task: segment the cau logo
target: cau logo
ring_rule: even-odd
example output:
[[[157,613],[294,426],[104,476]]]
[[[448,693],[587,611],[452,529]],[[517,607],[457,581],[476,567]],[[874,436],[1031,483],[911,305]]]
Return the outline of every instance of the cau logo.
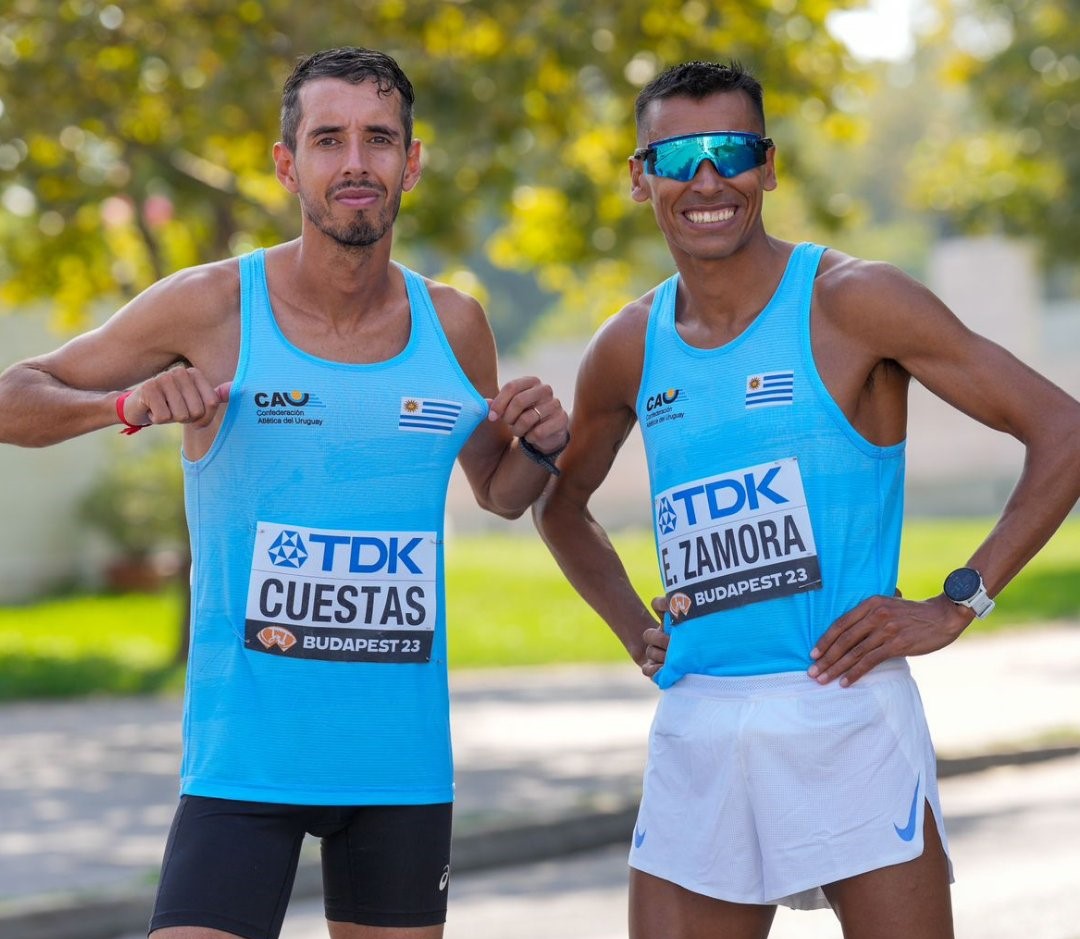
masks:
[[[264,408],[268,407],[299,408],[308,404],[311,399],[311,394],[297,390],[285,392],[256,392],[254,396],[255,404],[259,407]]]

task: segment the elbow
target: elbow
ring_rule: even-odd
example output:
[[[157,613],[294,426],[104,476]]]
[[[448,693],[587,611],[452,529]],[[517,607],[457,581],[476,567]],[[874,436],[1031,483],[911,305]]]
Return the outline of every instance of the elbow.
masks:
[[[0,445],[10,445],[30,449],[42,449],[50,446],[66,438],[57,436],[54,429],[40,422],[34,423],[7,421],[0,420]],[[0,398],[0,413],[9,413],[1,396]]]
[[[505,506],[492,503],[484,507],[488,511],[497,516],[506,520],[513,521],[522,517],[527,509],[528,505],[522,506]]]
[[[487,491],[483,493],[479,492],[475,493],[476,502],[481,509],[506,520],[513,521],[519,519],[529,507],[529,503],[520,504],[503,502],[494,497],[491,492]]]
[[[14,416],[18,414],[18,409],[14,407],[0,388],[0,434],[0,445],[12,445],[31,448],[43,447],[47,444],[46,440],[40,438],[40,433],[29,433],[34,428],[29,428],[14,420]]]
[[[0,445],[12,445],[27,448],[45,448],[56,441],[55,430],[49,422],[35,416],[29,401],[33,400],[33,393],[40,382],[43,372],[28,363],[16,363],[0,373]]]
[[[549,477],[545,480],[534,480],[526,484],[508,485],[504,482],[502,485],[490,484],[480,489],[474,490],[475,499],[481,508],[501,518],[512,521],[519,519],[551,491],[554,477]]]
[[[49,439],[11,435],[7,434],[1,426],[0,428],[0,445],[9,445],[16,446],[27,449],[42,449],[51,445],[53,441]]]

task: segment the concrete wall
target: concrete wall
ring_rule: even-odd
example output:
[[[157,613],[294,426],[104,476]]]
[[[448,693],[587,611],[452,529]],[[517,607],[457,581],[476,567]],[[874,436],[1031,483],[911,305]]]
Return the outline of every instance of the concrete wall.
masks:
[[[928,284],[970,328],[1000,344],[1072,394],[1080,397],[1080,369],[1075,362],[1080,350],[1080,315],[1060,309],[1051,312],[1042,302],[1034,255],[1026,245],[996,237],[945,241],[936,249],[927,277]],[[985,427],[940,401],[920,386],[914,386],[910,402],[907,495],[910,512],[922,514],[996,514],[1006,500],[1022,468],[1023,447],[1014,439]]]
[[[11,602],[29,599],[60,584],[95,581],[105,557],[105,546],[82,529],[76,519],[76,507],[93,475],[105,464],[109,445],[104,434],[93,434],[46,449],[26,449],[0,445],[0,600]],[[42,316],[0,316],[0,368],[58,345],[60,339],[49,331]]]

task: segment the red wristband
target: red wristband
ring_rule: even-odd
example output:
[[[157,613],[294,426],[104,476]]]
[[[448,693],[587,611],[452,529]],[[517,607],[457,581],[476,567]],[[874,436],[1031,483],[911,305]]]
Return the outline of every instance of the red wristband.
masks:
[[[121,423],[125,425],[120,432],[125,435],[132,435],[143,429],[146,425],[136,425],[129,422],[126,418],[124,412],[124,405],[126,401],[134,392],[134,390],[129,390],[120,394],[116,401],[116,412]]]

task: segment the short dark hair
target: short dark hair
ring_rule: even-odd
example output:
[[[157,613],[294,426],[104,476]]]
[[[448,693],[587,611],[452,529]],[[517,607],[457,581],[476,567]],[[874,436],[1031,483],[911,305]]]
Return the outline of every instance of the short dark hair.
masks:
[[[650,81],[638,94],[635,105],[635,120],[640,128],[646,110],[651,102],[679,96],[700,100],[716,93],[741,91],[748,96],[761,122],[763,132],[765,128],[765,121],[762,84],[736,60],[728,63],[692,61],[670,67]]]
[[[413,127],[413,108],[415,96],[412,84],[398,64],[391,56],[375,50],[353,47],[344,47],[317,52],[299,60],[283,86],[281,113],[281,140],[289,150],[295,152],[297,131],[301,117],[299,94],[304,83],[321,78],[337,78],[356,84],[369,80],[375,81],[380,94],[391,95],[396,89],[401,99],[401,120],[404,128],[406,148],[411,143]]]

